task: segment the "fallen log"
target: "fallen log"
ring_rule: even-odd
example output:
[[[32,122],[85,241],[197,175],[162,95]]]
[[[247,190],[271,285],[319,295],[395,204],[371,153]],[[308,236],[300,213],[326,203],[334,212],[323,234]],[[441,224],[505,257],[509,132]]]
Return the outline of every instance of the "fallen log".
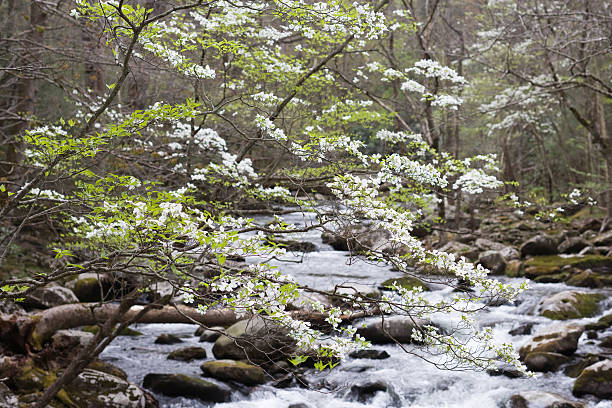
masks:
[[[30,333],[28,343],[36,350],[40,350],[45,342],[57,331],[87,325],[101,324],[111,317],[120,304],[81,303],[56,306],[31,317],[35,322],[33,329]],[[191,307],[180,305],[175,306],[165,306],[149,310],[136,321],[140,323],[200,323],[207,326],[225,326],[235,323],[238,319],[233,311],[229,309],[209,309],[204,315]],[[127,321],[133,318],[146,307],[138,305],[130,308],[123,316],[121,321]]]

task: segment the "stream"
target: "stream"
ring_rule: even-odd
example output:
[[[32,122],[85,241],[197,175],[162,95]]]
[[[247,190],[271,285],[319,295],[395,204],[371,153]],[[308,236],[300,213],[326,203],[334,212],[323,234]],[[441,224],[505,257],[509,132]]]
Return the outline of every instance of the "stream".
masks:
[[[537,374],[536,378],[524,378],[512,379],[501,375],[493,376],[485,372],[441,370],[417,357],[408,354],[397,345],[373,345],[373,349],[386,351],[391,357],[384,360],[357,359],[349,358],[329,372],[318,373],[313,370],[306,377],[312,388],[275,388],[269,385],[262,385],[251,389],[247,394],[237,391],[232,394],[232,402],[213,404],[207,404],[195,399],[171,398],[155,394],[161,407],[182,408],[216,407],[221,408],[286,408],[292,404],[302,403],[311,408],[388,407],[412,407],[416,408],[455,407],[501,408],[511,395],[524,391],[543,391],[557,394],[576,401],[571,392],[575,379],[564,375],[562,370],[554,373]],[[123,369],[131,381],[139,385],[147,373],[181,373],[200,378],[200,363],[213,359],[212,343],[200,343],[194,332],[198,326],[186,324],[139,324],[131,326],[146,335],[135,337],[120,336],[102,353],[101,358]],[[299,283],[318,289],[330,289],[336,284],[351,282],[377,286],[386,279],[402,275],[389,269],[349,257],[347,252],[337,251],[322,243],[319,230],[300,234],[299,239],[314,243],[319,251],[302,254],[287,254],[286,259],[299,262],[276,262],[285,273],[293,275]],[[480,325],[491,327],[499,342],[511,342],[518,348],[539,332],[556,323],[550,319],[532,314],[537,303],[544,297],[573,288],[562,284],[540,284],[532,282],[530,290],[522,294],[515,304],[493,307],[475,317]],[[207,349],[207,359],[188,363],[166,359],[169,351],[188,346],[198,346]],[[360,402],[351,396],[351,386],[380,380],[387,384],[387,392],[378,392],[366,402]],[[602,315],[612,312],[611,291],[607,289],[596,289],[608,297],[599,314],[591,318],[573,320],[582,324],[594,322]],[[605,353],[583,334],[576,354]],[[172,345],[153,344],[160,333],[172,333],[182,338],[183,343]],[[511,336],[508,332],[524,323],[534,323],[532,334]],[[588,397],[579,399],[589,407],[612,408],[612,401],[601,401]],[[301,214],[289,214],[283,218],[288,223],[302,224],[309,221]],[[450,293],[450,288],[442,288],[431,293],[438,296]],[[504,282],[520,281],[512,278],[499,277]],[[600,337],[612,334],[611,328]]]

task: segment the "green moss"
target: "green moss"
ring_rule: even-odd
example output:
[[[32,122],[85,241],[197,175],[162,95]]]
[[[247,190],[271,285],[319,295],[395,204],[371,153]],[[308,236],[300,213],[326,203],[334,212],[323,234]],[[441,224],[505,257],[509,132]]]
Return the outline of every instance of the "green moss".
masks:
[[[541,314],[544,316],[554,320],[563,320],[581,318],[590,317],[597,313],[599,308],[598,303],[606,296],[596,293],[574,293],[573,300],[568,300],[573,307],[571,308],[558,311],[546,310]]]
[[[558,283],[566,281],[570,275],[568,272],[560,272],[562,273],[557,273],[548,275],[544,275],[538,276],[533,279],[535,282],[542,283]]]
[[[612,267],[612,257],[597,255],[576,256],[564,257],[556,255],[552,255],[548,256],[538,256],[531,258],[525,262],[525,267],[535,267],[542,268],[546,267],[559,269],[566,266],[569,266],[581,269],[585,269],[601,267]]]
[[[169,359],[183,361],[191,361],[197,359],[202,359],[206,358],[206,350],[200,347],[188,347],[176,350],[175,350],[170,353],[167,358]]]
[[[418,286],[422,287],[424,291],[429,291],[428,286],[424,282],[419,279],[415,277],[402,277],[398,278],[393,278],[385,280],[381,285],[382,288],[387,288],[394,284],[394,281],[397,286],[410,290]]]
[[[516,260],[512,260],[506,264],[505,273],[506,276],[511,277],[519,277],[522,265],[521,261]]]
[[[604,330],[612,326],[612,314],[609,314],[602,317],[595,323],[587,324],[585,327],[586,330]]]

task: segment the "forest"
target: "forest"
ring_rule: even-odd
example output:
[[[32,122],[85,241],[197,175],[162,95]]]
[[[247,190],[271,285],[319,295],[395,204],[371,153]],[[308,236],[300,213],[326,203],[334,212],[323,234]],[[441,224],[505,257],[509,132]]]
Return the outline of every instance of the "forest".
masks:
[[[595,0],[0,0],[0,408],[180,408],[225,407],[229,408],[408,407],[557,408],[612,407],[612,132],[612,2]]]

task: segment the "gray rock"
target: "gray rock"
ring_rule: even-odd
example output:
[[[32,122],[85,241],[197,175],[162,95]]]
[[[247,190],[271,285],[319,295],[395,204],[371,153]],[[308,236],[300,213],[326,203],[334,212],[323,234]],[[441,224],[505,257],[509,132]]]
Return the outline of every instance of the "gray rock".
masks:
[[[579,253],[583,249],[589,246],[589,243],[581,237],[571,237],[567,238],[558,245],[557,249],[559,253],[568,254]]]
[[[36,289],[28,295],[24,301],[24,306],[28,308],[40,308],[44,309],[66,304],[76,303],[80,302],[72,290],[61,286],[56,283],[51,283],[47,285]]]
[[[584,403],[570,400],[558,394],[539,391],[524,391],[511,397],[505,405],[508,408],[584,408],[587,406]]]
[[[364,403],[368,402],[377,392],[386,392],[388,388],[387,384],[382,381],[376,381],[352,386],[350,391],[351,397],[359,402]]]
[[[295,341],[286,335],[287,330],[275,324],[260,317],[255,317],[248,320],[243,320],[238,322],[226,329],[226,334],[219,337],[215,342],[213,349],[214,356],[218,359],[246,360],[258,363],[263,363],[273,361],[284,360],[293,354],[298,349]]]
[[[469,245],[461,243],[457,241],[449,241],[438,249],[443,252],[452,253],[459,256],[462,256],[472,261],[477,260],[479,252],[478,249]]]
[[[516,260],[520,258],[520,252],[515,248],[511,246],[506,246],[500,250],[499,251],[499,252],[502,256],[506,262],[513,260]]]
[[[564,355],[558,353],[542,352],[533,352],[526,355],[524,362],[527,367],[530,371],[541,372],[557,371],[562,365],[569,362],[569,358]]]
[[[156,339],[154,343],[157,344],[163,344],[167,345],[172,344],[181,343],[182,341],[178,336],[168,333],[161,333]]]
[[[360,350],[354,351],[349,354],[349,357],[357,359],[375,359],[377,360],[390,358],[390,355],[386,351],[382,350],[377,350],[371,349],[369,350]]]
[[[157,407],[157,401],[136,385],[120,378],[106,373],[85,368],[77,378],[64,388],[69,397],[75,404],[75,406],[93,408],[130,408]]]
[[[487,269],[490,270],[493,275],[500,275],[504,273],[506,267],[506,263],[503,256],[497,251],[493,250],[489,250],[484,252],[479,256],[478,263]]]
[[[193,360],[206,358],[206,350],[200,347],[188,347],[175,350],[170,353],[167,358],[173,360],[189,362]]]
[[[66,330],[58,330],[53,334],[52,339],[53,347],[57,350],[64,350],[77,348],[84,347],[94,338],[94,334],[86,332],[79,330],[71,329]]]
[[[226,402],[230,400],[231,391],[228,387],[216,384],[211,382],[181,374],[162,374],[152,373],[145,376],[143,382],[143,386],[157,393],[172,397],[177,397],[198,398],[205,402]]]
[[[217,340],[225,329],[223,327],[217,326],[202,331],[199,336],[199,341],[202,342],[213,342]]]
[[[520,252],[522,256],[533,255],[551,255],[557,253],[557,247],[556,243],[554,239],[546,235],[540,235],[533,237],[521,245]]]
[[[583,326],[572,323],[567,324],[558,324],[548,328],[545,332],[539,333],[531,339],[519,349],[519,355],[524,359],[529,353],[536,352],[546,352],[557,353],[566,355],[570,355],[576,351],[578,345],[578,341],[584,330]]]
[[[596,246],[612,246],[612,230],[609,231],[599,235],[594,238],[593,243]]]
[[[488,251],[490,250],[499,251],[506,247],[504,246],[506,245],[484,238],[478,238],[474,243],[475,246],[481,251]]]
[[[406,343],[410,343],[414,341],[412,337],[413,331],[417,325],[421,327],[429,323],[423,320],[415,319],[405,316],[392,316],[384,318],[384,325],[381,318],[357,329],[357,333],[365,338],[375,344]]]

